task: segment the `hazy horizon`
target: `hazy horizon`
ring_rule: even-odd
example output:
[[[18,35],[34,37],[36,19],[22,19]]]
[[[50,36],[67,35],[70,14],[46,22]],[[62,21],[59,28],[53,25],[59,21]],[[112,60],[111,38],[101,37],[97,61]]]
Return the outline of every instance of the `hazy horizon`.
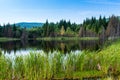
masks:
[[[61,20],[61,19],[70,20],[71,22],[82,23],[84,19],[89,18],[91,18],[93,16],[97,18],[101,15],[101,16],[105,16],[108,17],[112,15],[120,16],[120,9],[119,11],[120,5],[120,1],[118,0],[115,1],[111,0],[0,0],[0,12],[1,10],[0,17],[0,24],[4,24],[11,23],[11,24],[21,22],[40,22],[44,23],[48,19],[49,22],[57,22]]]

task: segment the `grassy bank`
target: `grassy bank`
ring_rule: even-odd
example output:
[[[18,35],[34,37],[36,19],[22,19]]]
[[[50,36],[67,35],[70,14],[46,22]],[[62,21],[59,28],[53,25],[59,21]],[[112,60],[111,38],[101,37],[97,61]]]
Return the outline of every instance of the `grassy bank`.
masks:
[[[47,40],[45,41],[57,40],[61,41],[62,40],[98,40],[98,37],[45,37],[41,38],[37,38],[37,40]]]
[[[98,38],[96,37],[82,37],[84,38],[76,37],[45,37],[41,38],[37,38],[37,40],[44,40],[46,41],[57,40],[59,41],[64,40],[62,41],[67,40],[98,40]],[[0,42],[12,41],[19,40],[21,39],[19,38],[12,38],[0,37]],[[30,40],[35,40],[33,39],[27,39]]]
[[[15,38],[11,38],[1,37],[0,40],[0,42],[12,41],[19,40],[21,39]]]
[[[73,79],[79,79],[95,77],[104,77],[107,75],[116,75],[114,76],[120,75],[120,41],[117,41],[110,46],[98,52],[93,52],[85,51],[77,53],[73,52],[72,52],[68,54],[63,54],[58,51],[52,52],[54,53],[48,52],[50,53],[40,52],[30,52],[30,55],[18,56],[14,59],[9,58],[4,56],[5,55],[0,56],[0,79],[4,80],[7,79],[7,80],[14,79],[31,80],[35,80],[40,79],[38,80],[48,79],[46,80],[55,79],[66,79],[64,78]]]

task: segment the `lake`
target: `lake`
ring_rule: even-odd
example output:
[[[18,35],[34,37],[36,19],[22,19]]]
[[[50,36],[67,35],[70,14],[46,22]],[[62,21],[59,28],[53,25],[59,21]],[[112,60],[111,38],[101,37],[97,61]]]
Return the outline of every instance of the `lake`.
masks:
[[[99,49],[103,46],[104,42],[99,40],[79,40],[81,41],[77,40],[61,41],[47,41],[39,40],[41,41],[35,40],[23,41],[17,40],[19,41],[12,41],[4,42],[0,42],[0,47],[3,53],[6,54],[26,54],[30,52],[31,51],[37,51],[41,50],[47,53],[51,51],[51,52],[55,51],[59,51],[65,54],[66,53],[68,53],[72,51],[76,51],[89,50],[94,51],[95,49],[95,51]]]

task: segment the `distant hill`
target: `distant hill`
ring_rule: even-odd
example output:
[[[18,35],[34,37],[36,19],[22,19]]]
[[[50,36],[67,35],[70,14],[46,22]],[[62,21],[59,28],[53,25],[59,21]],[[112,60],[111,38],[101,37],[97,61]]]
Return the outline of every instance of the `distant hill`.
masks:
[[[42,27],[44,23],[31,22],[22,22],[14,24],[17,26],[23,27],[22,28],[26,27],[27,28],[38,27]]]

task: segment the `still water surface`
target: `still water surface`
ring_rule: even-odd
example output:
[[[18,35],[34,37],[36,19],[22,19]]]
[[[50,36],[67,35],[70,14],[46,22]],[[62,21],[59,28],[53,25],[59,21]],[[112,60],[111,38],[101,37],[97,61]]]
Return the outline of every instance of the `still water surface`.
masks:
[[[94,51],[92,50],[97,50],[101,48],[104,42],[103,42],[99,40],[83,40],[79,41],[75,40],[76,41],[69,41],[71,40],[67,41],[40,41],[34,40],[31,40],[27,41],[12,41],[4,42],[0,42],[0,47],[4,55],[5,54],[27,54],[31,51],[43,51],[47,53],[51,51],[51,52],[56,51],[61,51],[59,52],[66,54],[64,53],[68,53],[72,51],[76,51],[89,50]]]

